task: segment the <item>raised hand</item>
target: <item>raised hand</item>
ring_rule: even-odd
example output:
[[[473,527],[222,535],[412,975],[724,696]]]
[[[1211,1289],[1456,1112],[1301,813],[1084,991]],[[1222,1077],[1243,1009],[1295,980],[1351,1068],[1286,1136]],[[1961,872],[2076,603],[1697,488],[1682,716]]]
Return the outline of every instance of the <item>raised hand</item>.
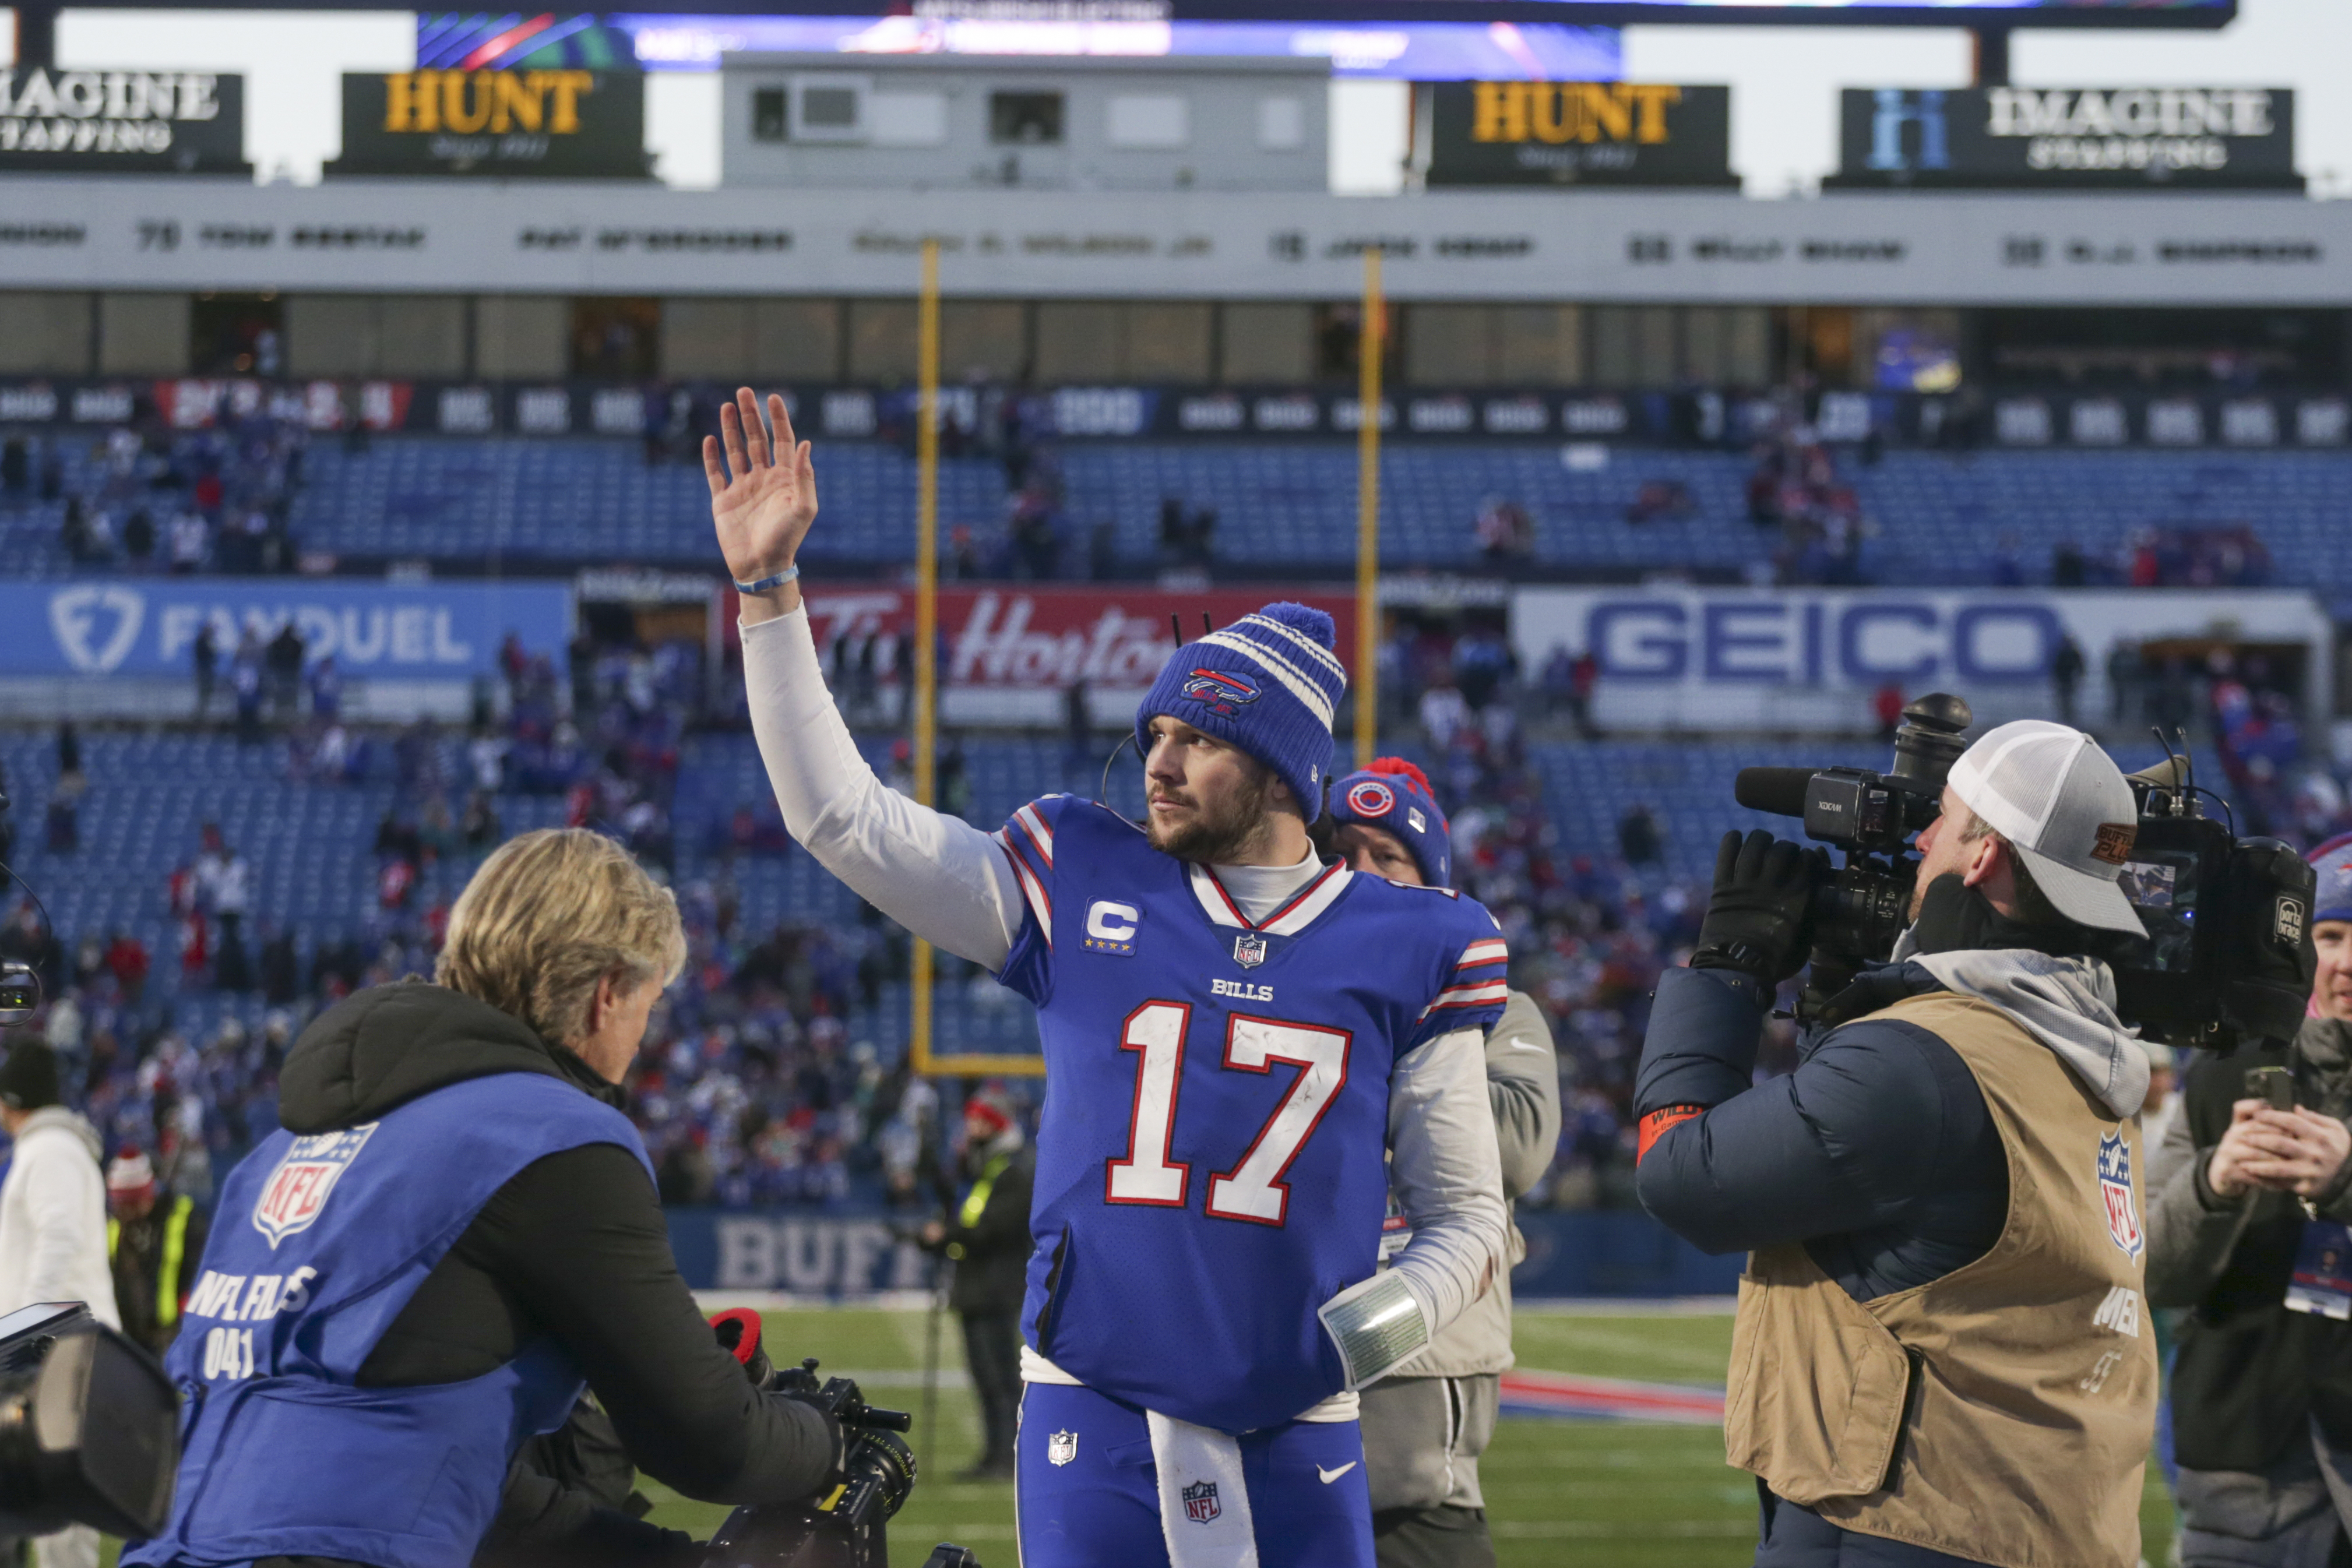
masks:
[[[773,445],[761,419],[758,398],[747,386],[721,412],[722,438],[704,437],[703,455],[718,541],[732,578],[747,583],[781,572],[793,565],[799,547],[814,522],[818,507],[810,444],[796,440],[783,397],[772,393],[768,396],[768,415],[774,431]]]

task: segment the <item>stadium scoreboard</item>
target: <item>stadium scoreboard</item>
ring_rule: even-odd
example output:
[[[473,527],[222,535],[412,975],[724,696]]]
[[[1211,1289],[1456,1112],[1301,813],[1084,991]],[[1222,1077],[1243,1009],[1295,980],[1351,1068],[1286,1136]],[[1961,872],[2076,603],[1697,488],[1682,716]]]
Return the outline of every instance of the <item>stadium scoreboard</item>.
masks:
[[[1036,22],[1282,20],[1328,23],[1438,21],[1538,23],[1589,26],[1641,24],[1854,26],[1913,25],[1991,29],[2025,26],[2217,28],[2235,18],[2238,0],[632,0],[632,12],[718,15],[882,16],[899,15]],[[243,0],[253,8],[319,11],[381,9],[367,0]],[[77,0],[83,5],[213,9],[219,0]]]

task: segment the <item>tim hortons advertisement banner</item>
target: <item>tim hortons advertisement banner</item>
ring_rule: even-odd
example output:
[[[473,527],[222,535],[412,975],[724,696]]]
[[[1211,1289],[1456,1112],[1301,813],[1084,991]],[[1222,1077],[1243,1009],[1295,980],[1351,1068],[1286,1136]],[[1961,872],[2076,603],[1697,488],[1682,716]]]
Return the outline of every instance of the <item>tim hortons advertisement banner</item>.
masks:
[[[644,77],[639,73],[577,69],[427,70],[344,76],[342,156],[324,166],[324,175],[429,175],[567,179],[648,179],[651,166],[644,146]]]
[[[1737,187],[1739,182],[1729,167],[1729,88],[1606,82],[1439,82],[1423,86],[1430,133],[1425,174],[1431,187],[1524,184]]]
[[[949,723],[1060,725],[1066,689],[1083,680],[1097,723],[1108,727],[1131,719],[1134,707],[1176,646],[1173,616],[1188,640],[1201,635],[1202,615],[1222,627],[1258,609],[1273,595],[1268,591],[1212,588],[1196,592],[1123,586],[1005,585],[982,588],[943,586],[939,592],[942,717]],[[848,639],[845,667],[874,672],[876,702],[887,709],[896,703],[900,636],[912,636],[915,593],[894,585],[824,585],[803,584],[813,635],[829,668],[835,667],[836,641]],[[1336,621],[1339,658],[1352,670],[1354,663],[1354,597],[1349,591],[1308,591],[1284,595],[1328,612]],[[722,619],[730,638],[737,633],[731,588]]]
[[[2294,94],[2286,89],[2165,87],[2102,89],[2006,87],[1948,90],[1847,89],[1841,95],[1841,168],[1824,184],[1831,187],[1968,189],[2304,189],[2294,161]]]
[[[151,174],[252,174],[244,156],[243,78],[234,74],[131,70],[62,70],[40,67],[17,67],[0,73],[0,172]]]
[[[2083,650],[2090,674],[2079,693],[2086,712],[2105,712],[2104,662],[2116,643],[2210,639],[2303,648],[2310,711],[2330,713],[2331,621],[2311,594],[2294,591],[1775,590],[1602,587],[1519,589],[1512,600],[1512,637],[1524,667],[1539,671],[1556,649],[1592,650],[1601,666],[1593,715],[1604,728],[1622,730],[1798,730],[1829,734],[1869,728],[1871,697],[1891,681],[1911,696],[1943,689],[1969,698],[1979,725],[2053,714],[2052,659],[2066,637]]]

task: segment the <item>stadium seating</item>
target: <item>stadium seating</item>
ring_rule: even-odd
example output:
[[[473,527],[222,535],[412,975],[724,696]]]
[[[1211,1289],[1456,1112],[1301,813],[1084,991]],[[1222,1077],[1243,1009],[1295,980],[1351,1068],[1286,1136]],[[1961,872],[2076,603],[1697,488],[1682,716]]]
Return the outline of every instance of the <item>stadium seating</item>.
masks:
[[[2342,527],[2342,494],[2352,486],[2352,455],[2327,452],[1993,451],[1963,455],[1895,449],[1870,467],[1848,457],[1842,467],[1876,532],[1863,554],[1864,576],[1880,582],[1948,585],[1986,582],[1998,538],[2017,535],[2028,580],[2046,580],[2048,545],[2069,538],[2093,556],[2112,555],[2137,528],[2251,523],[2274,555],[2276,582],[2352,582],[2352,531]],[[471,566],[640,562],[706,567],[711,562],[706,486],[693,465],[646,466],[638,444],[619,439],[382,438],[356,454],[327,442],[310,447],[291,526],[303,548],[346,556],[436,559]],[[1588,446],[1573,469],[1555,444],[1391,445],[1383,456],[1383,559],[1393,568],[1460,568],[1475,563],[1471,524],[1485,497],[1516,499],[1535,517],[1540,567],[1620,572],[1654,567],[1743,571],[1769,563],[1780,535],[1748,522],[1742,488],[1750,465],[1744,453]],[[1337,443],[1097,443],[1064,447],[1069,570],[1080,570],[1091,529],[1110,523],[1118,554],[1130,568],[1156,561],[1162,498],[1219,512],[1214,548],[1221,562],[1287,572],[1349,570],[1356,541],[1355,452]],[[809,559],[866,565],[905,560],[913,547],[914,465],[894,446],[856,442],[824,444],[816,458],[826,520],[811,538]],[[1001,536],[1006,502],[997,465],[970,458],[942,465],[941,527]],[[57,544],[60,506],[28,504],[0,515],[0,531],[17,575],[60,576],[73,569]],[[1688,514],[1629,524],[1626,514],[1645,484],[1678,485],[1690,498]],[[95,485],[89,453],[68,443],[68,487]]]
[[[375,826],[397,798],[388,779],[345,786],[287,782],[281,746],[238,747],[226,737],[100,732],[81,740],[89,791],[79,809],[80,848],[64,855],[41,847],[41,815],[55,781],[55,746],[47,732],[0,732],[0,762],[17,803],[18,871],[47,906],[68,943],[121,929],[145,942],[152,957],[150,994],[176,998],[182,1028],[228,1014],[257,1018],[259,1005],[180,985],[176,932],[165,904],[170,872],[195,857],[202,823],[215,821],[252,866],[251,946],[272,926],[292,927],[305,958],[322,943],[377,930]],[[1615,858],[1617,823],[1637,803],[1652,808],[1663,827],[1664,862],[1639,873],[1644,883],[1705,880],[1726,826],[1793,826],[1732,805],[1732,776],[1748,764],[1885,766],[1885,747],[1860,740],[1815,746],[1612,741],[1537,746],[1533,753],[1564,851],[1604,861]],[[858,920],[859,900],[800,849],[722,859],[715,846],[738,804],[765,800],[765,777],[749,736],[702,735],[683,751],[675,801],[677,882],[728,876],[740,894],[740,929],[756,936],[786,920],[845,926]],[[1024,801],[1058,789],[1095,794],[1097,763],[1066,776],[1059,740],[990,738],[964,743],[971,820],[991,830]],[[942,1050],[1034,1050],[1034,1022],[989,979],[969,982],[954,964],[938,1009]],[[507,832],[561,822],[562,799],[507,793],[498,803]],[[479,857],[458,855],[429,868],[412,902],[417,909],[455,895]],[[1111,802],[1129,813],[1140,810],[1140,774],[1130,758],[1112,774]],[[884,1038],[903,1039],[904,990],[887,991]],[[2150,745],[2117,749],[2127,768],[2154,760]],[[872,737],[865,747],[877,767],[887,765],[887,741]],[[2208,755],[2200,763],[2218,780],[2219,765]]]

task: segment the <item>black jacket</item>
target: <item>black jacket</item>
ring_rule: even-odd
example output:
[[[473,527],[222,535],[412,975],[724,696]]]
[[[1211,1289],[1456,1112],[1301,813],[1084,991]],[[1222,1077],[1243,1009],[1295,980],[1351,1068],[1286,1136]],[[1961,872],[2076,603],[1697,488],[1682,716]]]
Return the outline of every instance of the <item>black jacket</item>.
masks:
[[[2305,1436],[2315,1415],[2332,1445],[2352,1448],[2352,1323],[2285,1309],[2283,1300],[2308,1218],[2291,1195],[2258,1190],[2231,1200],[2213,1194],[2205,1174],[2252,1069],[2292,1065],[2300,1105],[2342,1119],[2352,1116],[2352,1029],[2314,1019],[2306,1022],[2292,1051],[2274,1046],[2221,1057],[2201,1053],[2186,1074],[2182,1104],[2159,1155],[2151,1186],[2147,1290],[2151,1305],[2194,1308],[2182,1328],[2171,1382],[2176,1456],[2181,1466],[2199,1470],[2262,1471]],[[2331,1190],[2315,1203],[2326,1218],[2352,1220],[2352,1164]]]
[[[575,1358],[628,1455],[647,1473],[692,1499],[724,1503],[784,1502],[808,1496],[825,1478],[835,1459],[836,1433],[814,1408],[756,1390],[714,1336],[677,1269],[652,1181],[634,1154],[614,1145],[564,1150],[532,1164],[495,1193],[386,1331],[357,1374],[362,1386],[401,1386],[471,1379],[506,1362],[539,1335],[551,1336]],[[280,1122],[300,1135],[352,1126],[446,1085],[497,1073],[530,1072],[558,1078],[613,1104],[620,1094],[568,1051],[549,1046],[514,1018],[445,987],[415,980],[360,992],[314,1019],[289,1053],[280,1077]],[[577,1511],[540,1510],[550,1529],[579,1524]]]
[[[939,1249],[956,1263],[949,1305],[959,1313],[1017,1313],[1022,1308],[1032,1242],[1029,1224],[1035,1165],[1034,1149],[1025,1143],[1003,1155],[1003,1166],[991,1172],[996,1157],[983,1159],[974,1184],[956,1213],[952,1214]],[[962,1222],[962,1210],[986,1185],[980,1213],[968,1224]]]

